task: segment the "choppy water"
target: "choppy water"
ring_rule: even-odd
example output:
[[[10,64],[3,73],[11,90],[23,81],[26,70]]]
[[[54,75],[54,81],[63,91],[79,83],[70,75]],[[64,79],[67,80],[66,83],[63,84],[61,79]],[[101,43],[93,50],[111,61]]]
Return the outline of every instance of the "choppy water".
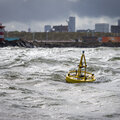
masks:
[[[7,47],[5,48],[0,48],[0,120],[120,120],[120,48],[66,48],[32,48],[34,49],[24,48]],[[88,66],[88,70],[93,72],[96,77],[96,81],[93,83],[69,84],[65,82],[65,76],[68,71],[77,67],[83,50],[85,50],[85,53]]]

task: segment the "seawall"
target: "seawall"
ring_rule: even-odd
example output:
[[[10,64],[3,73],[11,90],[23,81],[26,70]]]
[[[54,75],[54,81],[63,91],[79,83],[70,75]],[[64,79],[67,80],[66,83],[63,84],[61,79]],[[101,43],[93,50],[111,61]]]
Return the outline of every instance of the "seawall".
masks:
[[[13,41],[4,41],[0,42],[0,47],[14,46],[23,47],[29,48],[40,47],[46,47],[50,48],[55,47],[74,47],[87,48],[102,47],[102,46],[105,47],[120,47],[120,42],[118,43],[106,42],[108,43],[96,42],[88,42],[90,43],[82,42],[70,42],[72,41],[67,42],[61,41],[63,42],[57,41],[59,42],[55,41],[43,41],[45,42],[41,41],[30,41],[20,40],[17,40]]]

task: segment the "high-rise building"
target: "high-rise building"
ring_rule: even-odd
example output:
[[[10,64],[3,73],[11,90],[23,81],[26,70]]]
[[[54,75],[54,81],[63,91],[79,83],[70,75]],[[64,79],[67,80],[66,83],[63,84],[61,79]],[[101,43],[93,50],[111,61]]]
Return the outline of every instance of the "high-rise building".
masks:
[[[120,18],[118,21],[118,26],[120,26]]]
[[[75,32],[75,17],[69,17],[68,26],[68,32]]]
[[[45,25],[44,30],[46,32],[50,32],[51,30],[51,25]]]
[[[108,33],[109,31],[109,24],[105,23],[97,23],[99,24],[95,24],[95,32],[101,32]]]

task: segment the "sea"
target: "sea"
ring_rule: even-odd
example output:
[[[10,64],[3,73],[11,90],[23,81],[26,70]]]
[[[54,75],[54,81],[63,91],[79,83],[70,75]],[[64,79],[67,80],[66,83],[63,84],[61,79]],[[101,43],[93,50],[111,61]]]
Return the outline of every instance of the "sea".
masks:
[[[109,47],[87,48],[31,48],[9,47],[0,48],[0,120],[120,120],[120,47]],[[69,70],[76,69],[78,67],[82,53],[84,50],[87,64],[87,71],[92,73],[95,75],[96,81],[89,83],[76,83],[74,84],[70,83],[66,83],[65,77]]]

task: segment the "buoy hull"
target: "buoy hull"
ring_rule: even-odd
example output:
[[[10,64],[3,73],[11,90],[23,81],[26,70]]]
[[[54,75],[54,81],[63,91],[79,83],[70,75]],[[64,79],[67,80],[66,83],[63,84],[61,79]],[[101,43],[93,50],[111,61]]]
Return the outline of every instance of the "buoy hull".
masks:
[[[93,75],[90,73],[86,72],[87,76],[86,78],[84,77],[79,77],[76,75],[75,75],[74,71],[70,71],[66,76],[66,82],[71,83],[81,83],[90,82],[94,82],[96,80],[94,76],[95,75]],[[72,75],[69,74],[72,73]],[[74,74],[74,75],[73,76],[73,74]]]

